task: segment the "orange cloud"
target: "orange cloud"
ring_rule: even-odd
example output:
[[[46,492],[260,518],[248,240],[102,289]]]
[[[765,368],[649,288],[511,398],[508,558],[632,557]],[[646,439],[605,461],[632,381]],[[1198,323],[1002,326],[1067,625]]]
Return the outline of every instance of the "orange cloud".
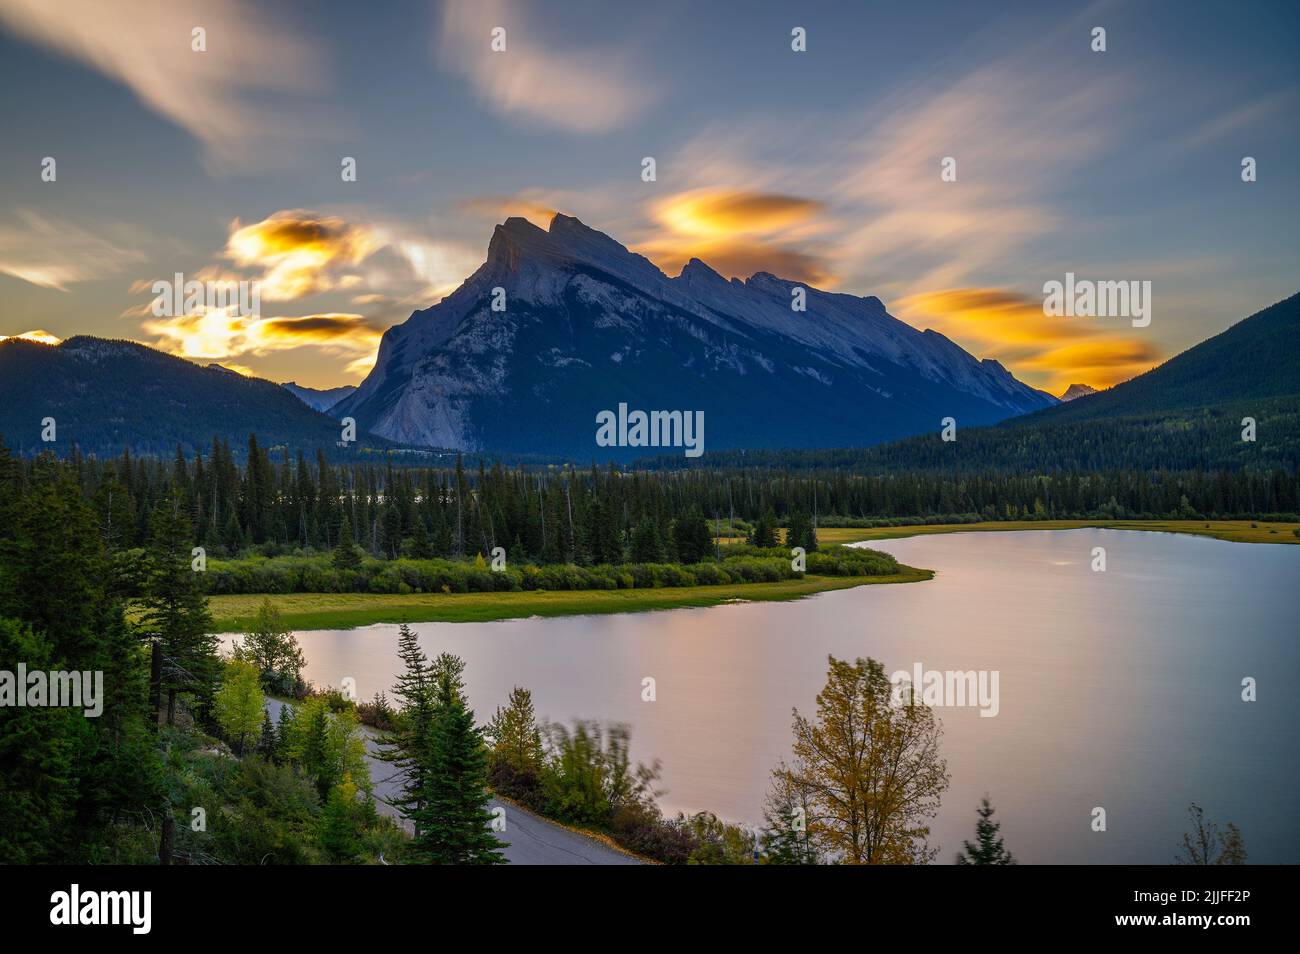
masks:
[[[819,218],[826,211],[823,204],[815,200],[779,194],[736,190],[698,189],[668,197],[655,205],[650,212],[660,228],[659,234],[635,248],[670,274],[678,272],[691,258],[699,258],[726,277],[748,277],[758,271],[769,271],[781,277],[825,287],[833,282],[833,275],[816,254],[792,247],[795,242],[803,243],[823,230]]]
[[[303,210],[284,210],[256,223],[244,226],[237,219],[232,223],[226,249],[226,256],[241,266],[256,266],[265,269],[261,282],[261,295],[264,300],[290,300],[325,291],[347,283],[333,274],[334,269],[358,264],[385,244],[370,228]]]
[[[959,288],[910,296],[897,303],[893,312],[916,327],[929,327],[948,336],[981,357],[994,357],[1025,382],[1058,394],[1072,383],[1085,383],[1097,388],[1108,387],[1142,373],[1163,359],[1160,349],[1146,339],[1120,334],[1105,325],[1103,319],[1058,318],[1043,314],[1042,300],[995,288]]]
[[[459,204],[460,208],[470,213],[490,220],[495,223],[511,217],[523,217],[542,229],[547,229],[553,217],[559,210],[544,203],[521,197],[501,196],[479,196],[463,200]]]
[[[361,358],[373,359],[382,331],[362,315],[332,313],[294,317],[276,317],[257,319],[232,313],[225,309],[209,309],[198,313],[143,321],[141,328],[148,334],[156,336],[155,347],[187,358],[222,361],[251,356],[255,357],[311,345],[326,353],[349,358],[354,365]]]
[[[27,340],[49,345],[57,345],[61,343],[62,339],[45,330],[40,329],[36,329],[12,336],[0,335],[0,341],[15,339]]]
[[[255,323],[257,337],[264,341],[291,341],[296,344],[305,343],[339,342],[344,341],[353,346],[370,345],[377,342],[380,332],[365,317],[355,314],[330,313],[298,317],[274,317]]]

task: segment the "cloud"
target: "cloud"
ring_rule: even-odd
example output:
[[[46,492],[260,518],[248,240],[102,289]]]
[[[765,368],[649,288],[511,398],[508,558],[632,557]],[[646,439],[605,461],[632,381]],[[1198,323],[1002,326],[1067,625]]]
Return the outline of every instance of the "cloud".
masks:
[[[303,210],[285,210],[254,224],[242,225],[237,218],[231,225],[225,253],[226,257],[242,266],[262,267],[261,294],[264,300],[291,300],[341,287],[347,287],[346,277],[335,274],[339,268],[357,265],[382,246],[383,242],[370,228]]]
[[[297,317],[275,317],[262,320],[255,325],[256,337],[265,342],[308,343],[344,343],[353,348],[369,348],[377,344],[380,330],[374,327],[368,319],[358,314],[330,313]]]
[[[724,276],[746,278],[761,270],[791,279],[825,287],[832,284],[835,277],[813,249],[817,234],[824,229],[818,220],[826,210],[822,202],[797,196],[732,189],[696,189],[672,195],[653,204],[650,212],[658,227],[652,237],[635,245],[635,249],[670,274],[678,272],[691,258],[699,258]]]
[[[483,252],[458,243],[435,241],[417,237],[397,237],[392,248],[403,258],[413,274],[421,283],[414,293],[405,296],[399,301],[424,307],[433,299],[439,299],[450,293],[482,264]]]
[[[40,329],[36,329],[12,336],[0,335],[0,341],[15,339],[26,340],[51,345],[57,345],[61,343],[62,339],[47,331]]]
[[[1161,352],[1150,340],[1118,332],[1103,319],[1053,317],[1044,314],[1042,300],[999,288],[959,288],[910,296],[895,304],[894,312],[915,326],[932,328],[959,342],[980,356],[997,358],[1022,380],[1058,394],[1071,383],[1085,383],[1102,389],[1146,371],[1164,358]]]
[[[1181,147],[1188,149],[1199,148],[1243,129],[1286,128],[1287,123],[1293,123],[1300,96],[1295,90],[1284,90],[1261,98],[1252,99],[1207,119],[1181,141]]]
[[[815,200],[779,194],[730,190],[695,190],[672,196],[657,203],[654,214],[661,223],[679,234],[709,238],[742,235],[767,235],[805,222],[825,210],[824,204]]]
[[[337,125],[336,118],[322,115],[322,106],[308,102],[302,95],[321,86],[324,58],[298,29],[290,29],[264,13],[266,7],[243,0],[194,0],[183,5],[165,0],[139,0],[131,4],[105,3],[98,0],[0,0],[0,22],[22,37],[89,65],[131,89],[147,107],[185,129],[204,145],[210,166],[223,169],[248,167],[268,158],[270,153],[298,138],[319,138]],[[206,53],[191,50],[191,31],[198,26],[206,30]]]
[[[551,220],[560,209],[547,203],[520,196],[476,196],[461,201],[458,207],[474,216],[489,220],[494,223],[499,223],[510,217],[521,217],[544,229],[548,228]]]
[[[202,309],[195,313],[172,317],[147,319],[140,325],[144,333],[155,336],[154,346],[186,358],[225,361],[232,359],[263,356],[276,352],[310,346],[322,353],[349,358],[354,362],[360,357],[373,356],[382,331],[371,320],[359,314],[327,313],[293,317],[273,317],[260,319],[234,314],[230,309]]]
[[[71,284],[104,278],[119,271],[128,264],[143,260],[145,256],[137,250],[125,248],[72,224],[52,219],[34,212],[20,210],[15,213],[22,224],[18,227],[0,225],[0,272],[44,288],[66,291]]]
[[[542,47],[537,29],[517,5],[503,0],[477,0],[473,2],[446,2],[437,50],[442,67],[467,79],[480,96],[499,113],[550,127],[580,133],[595,133],[631,123],[653,99],[644,79],[637,77],[627,64],[627,51],[609,49],[599,53],[580,46],[559,51]],[[491,49],[492,30],[498,26],[506,30],[506,50],[497,53]]]

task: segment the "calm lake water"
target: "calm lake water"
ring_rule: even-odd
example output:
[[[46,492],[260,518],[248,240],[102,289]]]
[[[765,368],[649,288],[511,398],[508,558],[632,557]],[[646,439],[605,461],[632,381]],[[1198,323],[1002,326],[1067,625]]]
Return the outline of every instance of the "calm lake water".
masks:
[[[828,657],[872,656],[895,669],[998,671],[999,713],[983,719],[976,707],[939,709],[951,782],[931,832],[943,864],[972,836],[978,799],[990,794],[1008,846],[1023,863],[1167,863],[1179,845],[1188,802],[1197,801],[1211,818],[1239,825],[1252,862],[1300,862],[1300,821],[1295,808],[1300,782],[1300,631],[1296,611],[1300,580],[1300,547],[1235,544],[1195,537],[1126,531],[1076,530],[939,535],[876,543],[906,563],[938,570],[934,582],[857,588],[790,603],[748,604],[632,615],[416,626],[426,653],[450,651],[466,659],[470,701],[484,722],[517,683],[531,689],[539,716],[562,721],[581,716],[631,724],[635,758],[662,760],[665,810],[711,810],[728,819],[757,823],[771,767],[789,753],[791,708],[812,714]],[[300,633],[312,682],[337,685],[351,675],[362,698],[390,685],[397,666],[395,625]],[[1241,701],[1244,677],[1258,680],[1258,702]],[[1092,572],[1092,549],[1106,547],[1107,572]],[[642,678],[656,679],[657,702],[642,702]],[[1106,809],[1107,831],[1091,831],[1092,809]]]

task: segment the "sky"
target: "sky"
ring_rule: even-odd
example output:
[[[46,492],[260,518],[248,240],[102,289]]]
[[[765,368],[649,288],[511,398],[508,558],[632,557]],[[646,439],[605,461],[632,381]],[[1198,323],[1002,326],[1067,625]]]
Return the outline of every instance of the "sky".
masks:
[[[320,388],[359,382],[372,364],[381,332],[448,294],[483,261],[494,224],[521,214],[545,226],[554,210],[577,216],[675,274],[691,256],[741,279],[759,270],[836,291],[880,297],[897,318],[944,333],[979,358],[996,357],[1023,381],[1059,394],[1073,381],[1104,387],[1133,376],[1300,289],[1300,3],[1287,2],[1004,3],[582,2],[578,0],[267,4],[246,0],[0,1],[0,335],[94,335],[135,340],[200,362]],[[1069,274],[1093,281],[1151,281],[1151,322],[1044,315],[1044,284]],[[259,283],[257,317],[211,303],[175,316],[154,314],[154,283],[181,273],[187,281]],[[1256,181],[1242,181],[1242,158],[1255,159]],[[642,179],[644,157],[655,158],[655,181]],[[794,28],[805,30],[806,50],[791,49]],[[344,158],[355,159],[355,181],[343,181]],[[955,159],[955,181],[942,178],[944,158]],[[1105,52],[1095,51],[1094,28],[1105,29]],[[504,29],[504,50],[493,50],[494,29]]]

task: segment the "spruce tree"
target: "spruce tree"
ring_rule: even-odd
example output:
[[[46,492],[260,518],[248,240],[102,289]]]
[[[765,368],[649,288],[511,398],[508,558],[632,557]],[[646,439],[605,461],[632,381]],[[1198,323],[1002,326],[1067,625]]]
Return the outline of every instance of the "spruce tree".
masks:
[[[396,728],[380,739],[380,758],[394,766],[401,781],[401,789],[391,802],[401,815],[411,821],[419,835],[420,817],[427,791],[428,754],[434,710],[434,680],[432,670],[415,634],[405,622],[399,626],[399,654],[404,669],[398,674],[393,693],[400,710]]]
[[[451,670],[445,668],[439,675],[428,757],[423,804],[417,814],[419,833],[412,842],[413,854],[430,864],[504,864],[503,845],[491,831],[492,813],[488,810],[487,755],[481,731],[454,684]]]
[[[160,694],[166,694],[167,725],[174,722],[177,697],[183,693],[192,694],[203,713],[210,704],[220,673],[220,661],[201,576],[191,565],[192,534],[188,520],[175,500],[163,502],[155,511],[141,623],[142,634],[152,642],[160,660],[156,665],[157,681],[151,689],[156,708],[160,703]]]
[[[1000,823],[992,821],[994,810],[987,795],[977,810],[976,843],[964,841],[964,851],[956,855],[956,863],[960,865],[1014,865],[1015,861],[1011,853],[1004,848],[1003,839],[999,836]]]

